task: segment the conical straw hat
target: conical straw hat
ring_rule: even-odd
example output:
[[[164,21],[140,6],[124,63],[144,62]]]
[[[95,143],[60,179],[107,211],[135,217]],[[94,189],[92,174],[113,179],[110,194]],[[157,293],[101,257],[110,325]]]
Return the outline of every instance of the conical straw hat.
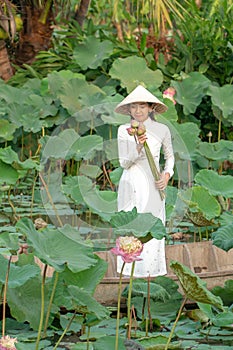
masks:
[[[130,115],[129,114],[129,108],[131,103],[141,102],[145,102],[152,103],[153,105],[153,110],[158,114],[164,113],[168,108],[168,107],[152,94],[145,88],[143,86],[139,85],[120,103],[119,103],[115,109],[115,112],[122,114]]]

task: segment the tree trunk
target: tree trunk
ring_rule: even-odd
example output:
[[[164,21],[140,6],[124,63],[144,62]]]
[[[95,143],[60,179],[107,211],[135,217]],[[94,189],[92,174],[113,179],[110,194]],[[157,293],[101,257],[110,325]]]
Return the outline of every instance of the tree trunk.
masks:
[[[81,28],[82,26],[87,14],[90,2],[90,0],[81,0],[80,4],[76,12],[74,17],[76,21],[77,19],[77,21]]]
[[[6,81],[10,79],[13,75],[13,69],[10,62],[7,49],[6,50],[6,45],[4,40],[0,40],[0,78]]]
[[[35,59],[35,57],[39,51],[47,51],[51,44],[52,29],[51,25],[52,21],[51,9],[46,19],[45,23],[42,23],[41,16],[43,13],[43,9],[37,8],[32,7],[34,6],[25,6],[22,10],[23,16],[23,20],[24,24],[19,36],[19,44],[16,50],[16,54],[15,63],[21,65],[24,63],[31,64]]]

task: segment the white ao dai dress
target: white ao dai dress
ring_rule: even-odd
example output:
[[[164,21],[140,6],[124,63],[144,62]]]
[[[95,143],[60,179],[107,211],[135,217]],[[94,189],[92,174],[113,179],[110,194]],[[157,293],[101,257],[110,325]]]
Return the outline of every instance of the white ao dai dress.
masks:
[[[124,169],[120,180],[118,192],[118,211],[130,211],[136,206],[138,213],[150,213],[161,220],[165,225],[165,200],[161,200],[160,194],[155,185],[155,181],[150,168],[144,149],[142,149],[140,153],[137,151],[134,137],[128,134],[127,129],[131,124],[120,125],[118,132],[118,148],[120,165]],[[163,150],[165,161],[165,166],[162,172],[168,172],[172,177],[174,165],[174,157],[170,131],[167,126],[148,118],[144,123],[146,130],[147,142],[155,161],[158,170],[160,169],[159,164],[161,147]],[[154,238],[144,244],[144,248],[141,256],[142,260],[135,263],[134,277],[143,277],[163,275],[167,274],[165,255],[165,242],[164,238],[160,240]],[[132,263],[125,264],[123,275],[130,275]],[[123,261],[121,257],[117,258],[117,271],[120,273]]]

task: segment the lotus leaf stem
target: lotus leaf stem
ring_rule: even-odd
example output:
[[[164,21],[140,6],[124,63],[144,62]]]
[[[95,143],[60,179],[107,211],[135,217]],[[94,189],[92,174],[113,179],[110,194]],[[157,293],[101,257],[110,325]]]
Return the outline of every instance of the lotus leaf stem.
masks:
[[[115,350],[118,350],[119,335],[119,331],[120,315],[120,309],[121,295],[122,277],[123,271],[125,264],[125,262],[123,262],[120,273],[120,275],[118,287],[118,295],[117,312],[116,330],[115,348]]]

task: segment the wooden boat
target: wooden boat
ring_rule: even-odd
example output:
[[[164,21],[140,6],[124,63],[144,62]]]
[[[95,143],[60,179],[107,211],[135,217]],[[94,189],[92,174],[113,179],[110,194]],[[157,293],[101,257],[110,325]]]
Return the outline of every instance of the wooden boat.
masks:
[[[213,245],[211,241],[204,241],[200,242],[169,245],[166,246],[166,251],[167,269],[168,273],[166,276],[171,278],[176,281],[178,280],[176,276],[170,268],[169,264],[171,260],[175,260],[190,268],[194,272],[203,280],[206,282],[208,290],[216,286],[224,286],[225,281],[233,278],[233,249],[227,252]],[[108,269],[102,281],[97,287],[95,294],[96,300],[105,305],[116,305],[117,301],[119,278],[116,271],[116,256],[109,251],[105,251],[96,253],[102,258],[108,262]],[[129,282],[129,277],[122,277],[122,291]],[[179,290],[182,294],[182,289]]]

